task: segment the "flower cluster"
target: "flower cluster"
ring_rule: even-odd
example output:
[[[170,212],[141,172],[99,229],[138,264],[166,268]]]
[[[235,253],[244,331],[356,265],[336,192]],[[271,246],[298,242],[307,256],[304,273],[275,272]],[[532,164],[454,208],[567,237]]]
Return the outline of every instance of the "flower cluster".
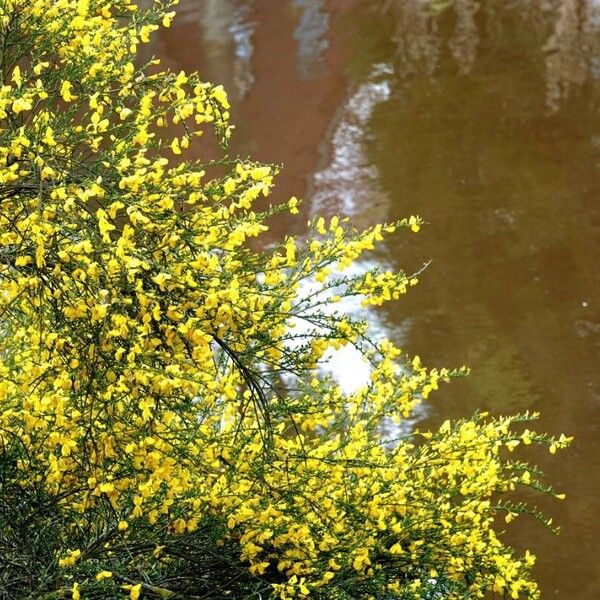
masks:
[[[224,145],[231,134],[227,96],[222,87],[201,81],[197,74],[162,72],[156,59],[140,66],[135,53],[157,28],[170,25],[176,0],[155,0],[145,12],[128,0],[0,0],[3,84],[0,93],[0,470],[0,520],[3,529],[37,545],[34,564],[15,570],[32,553],[0,540],[0,583],[10,597],[194,597],[251,597],[251,590],[281,598],[483,598],[491,589],[513,598],[537,598],[530,572],[533,556],[518,557],[500,541],[493,525],[501,513],[510,518],[529,509],[500,497],[521,485],[545,490],[534,469],[505,457],[519,443],[547,443],[551,452],[568,444],[568,438],[514,433],[512,425],[531,416],[446,422],[438,431],[392,440],[382,434],[383,420],[402,421],[433,389],[463,371],[428,370],[387,341],[369,342],[364,323],[327,308],[344,296],[360,296],[365,304],[380,304],[398,297],[417,281],[414,276],[378,271],[344,276],[351,264],[388,235],[402,229],[418,231],[422,221],[415,217],[358,232],[341,219],[316,219],[307,240],[288,238],[270,252],[247,242],[266,231],[268,216],[278,211],[298,212],[297,200],[260,212],[256,201],[269,195],[277,168],[245,160],[181,161],[181,156],[209,125]],[[318,369],[329,349],[354,344],[371,364],[371,381],[347,395]],[[319,289],[308,297],[297,290],[308,280]]]

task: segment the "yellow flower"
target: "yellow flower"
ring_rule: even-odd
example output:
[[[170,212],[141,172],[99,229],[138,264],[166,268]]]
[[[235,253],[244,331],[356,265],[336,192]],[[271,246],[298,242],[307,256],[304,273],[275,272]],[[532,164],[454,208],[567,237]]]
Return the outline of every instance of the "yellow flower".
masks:
[[[132,586],[130,590],[130,599],[133,600],[139,600],[141,591],[141,584],[137,584],[133,586]]]
[[[81,554],[81,549],[75,549],[77,550],[70,551],[68,555],[64,557],[59,560],[59,566],[63,567],[74,566],[77,562]]]
[[[412,231],[416,233],[420,230],[420,223],[418,217],[412,216],[408,219],[408,223]]]
[[[162,25],[167,28],[169,28],[172,20],[175,15],[174,11],[167,13],[163,16],[162,23]]]
[[[219,85],[214,88],[211,94],[211,96],[217,100],[222,107],[227,111],[230,107],[230,103],[229,105],[227,94],[224,89],[222,85]]]
[[[181,154],[181,150],[179,145],[179,141],[177,137],[176,137],[172,139],[171,146],[170,146],[172,151],[174,155],[179,155]]]
[[[60,92],[61,96],[65,102],[70,102],[76,99],[78,97],[71,93],[72,83],[66,80],[62,82]]]
[[[44,61],[36,64],[33,69],[35,75],[39,76],[42,72],[44,69],[48,68],[50,62]]]
[[[12,106],[12,110],[17,114],[26,110],[32,110],[33,105],[30,99],[24,98],[18,98],[13,101]]]
[[[21,72],[19,65],[16,65],[13,70],[11,80],[16,83],[17,87],[21,87],[22,83],[22,79]]]

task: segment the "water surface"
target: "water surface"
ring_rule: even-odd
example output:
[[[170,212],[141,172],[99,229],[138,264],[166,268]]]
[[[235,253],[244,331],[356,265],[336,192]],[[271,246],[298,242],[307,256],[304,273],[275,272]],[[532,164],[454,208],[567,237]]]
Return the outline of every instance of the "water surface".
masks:
[[[179,20],[158,39],[155,49],[174,68],[198,69],[208,79],[221,82],[232,92],[233,118],[238,127],[232,151],[285,165],[275,197],[304,196],[303,218],[275,223],[273,239],[287,232],[301,233],[307,216],[343,212],[359,225],[418,213],[430,223],[418,236],[402,235],[382,249],[376,258],[394,267],[415,270],[430,258],[434,261],[416,288],[404,299],[372,317],[378,326],[397,339],[408,354],[419,354],[429,366],[471,365],[472,375],[441,390],[426,407],[423,425],[434,426],[447,417],[469,416],[478,407],[497,413],[531,410],[542,411],[541,430],[575,435],[575,446],[564,454],[535,456],[567,499],[563,504],[541,502],[564,528],[558,539],[525,519],[508,534],[515,544],[530,547],[539,557],[536,570],[545,599],[590,600],[600,599],[600,478],[599,426],[600,420],[600,218],[599,11],[594,2],[581,0],[387,0],[181,0]]]

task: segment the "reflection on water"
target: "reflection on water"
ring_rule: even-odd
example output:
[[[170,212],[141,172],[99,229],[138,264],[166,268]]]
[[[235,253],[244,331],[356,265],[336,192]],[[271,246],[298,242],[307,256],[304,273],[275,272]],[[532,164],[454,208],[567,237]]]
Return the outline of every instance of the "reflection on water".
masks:
[[[245,97],[254,83],[255,79],[252,73],[251,60],[254,49],[252,43],[252,38],[256,26],[256,22],[247,22],[246,18],[251,9],[246,5],[239,8],[236,12],[232,23],[229,28],[229,31],[232,36],[235,48],[234,54],[235,58],[234,65],[234,79],[240,99]]]
[[[329,45],[325,36],[329,28],[329,14],[324,10],[325,0],[293,0],[293,6],[301,11],[299,22],[293,34],[298,43],[297,55],[299,72],[303,78],[314,74],[323,67],[323,53]]]
[[[455,34],[453,38],[450,42],[450,48],[458,66],[459,70],[462,74],[470,73],[475,59],[478,41],[478,33],[475,18],[479,5],[475,0],[454,0],[454,8],[456,13]]]
[[[507,9],[523,19],[529,29],[530,40],[536,43],[535,51],[541,61],[545,62],[546,82],[546,103],[550,111],[558,110],[560,103],[581,87],[594,75],[592,58],[597,47],[600,5],[596,0],[558,0],[554,1],[518,0],[511,2],[504,0],[482,3],[476,0],[388,0],[387,7],[397,24],[395,35],[401,71],[405,76],[416,70],[424,70],[431,75],[438,69],[440,59],[446,56],[445,47],[454,59],[459,73],[468,74],[473,68],[480,36],[480,25],[477,14],[481,7],[485,11],[488,22],[502,35],[502,20]]]
[[[370,213],[385,201],[382,192],[377,190],[378,175],[376,166],[371,163],[365,153],[365,130],[377,105],[389,99],[390,93],[390,80],[393,70],[389,64],[383,63],[373,65],[370,73],[349,96],[345,104],[338,113],[337,121],[328,149],[328,165],[323,169],[315,173],[309,193],[314,214],[320,213],[352,215],[357,219],[366,205]]]
[[[197,28],[197,40],[190,39],[189,51],[199,53],[198,60],[205,68],[207,78],[218,80],[227,86],[230,96],[235,100],[241,100],[249,93],[256,79],[253,61],[255,46],[253,42],[259,22],[256,15],[261,11],[273,11],[269,0],[183,0],[177,10],[177,28]],[[329,44],[327,36],[330,26],[330,17],[325,0],[288,0],[290,7],[296,16],[296,24],[292,33],[296,46],[296,66],[301,78],[308,78],[323,74],[326,70],[323,55]],[[139,0],[140,6],[145,9],[151,6],[151,0]],[[276,9],[281,10],[283,2]]]
[[[229,88],[230,95],[237,100],[244,98],[254,83],[254,78],[252,70],[252,58],[253,50],[252,39],[257,23],[247,19],[251,11],[251,2],[234,2],[230,0],[203,0],[198,2],[184,4],[180,15],[183,20],[196,23],[201,30],[205,60],[220,74],[225,76],[227,82],[231,81]],[[230,71],[223,74],[223,69]]]
[[[549,108],[554,110],[558,109],[561,98],[566,97],[574,90],[582,86],[588,78],[591,66],[591,12],[595,7],[595,3],[591,4],[580,0],[563,0],[560,4],[554,30],[543,49],[547,56],[546,60],[547,76],[547,100]]]
[[[166,65],[175,68],[180,67],[200,69],[205,79],[218,81],[226,86],[229,94],[234,101],[242,100],[249,92],[255,80],[252,65],[254,46],[252,41],[257,23],[252,17],[253,0],[184,0],[177,8],[177,17],[172,31],[178,31],[176,38],[171,40],[164,30],[153,41],[151,48],[143,47],[142,53],[153,52],[171,61]],[[147,8],[152,5],[152,0],[138,0],[142,6]],[[169,39],[169,44],[167,48],[160,45],[160,40]]]
[[[398,58],[389,100],[377,106],[368,125],[368,155],[389,198],[388,219],[415,211],[431,222],[416,239],[387,247],[399,266],[414,265],[432,256],[434,264],[400,306],[386,309],[391,322],[401,322],[404,314],[412,315],[412,325],[403,344],[431,363],[453,366],[463,361],[472,366],[472,375],[443,391],[444,404],[432,401],[431,425],[448,416],[458,417],[483,407],[496,413],[530,409],[542,411],[542,428],[575,434],[576,448],[559,458],[535,457],[569,498],[563,507],[548,506],[564,527],[559,540],[543,533],[526,520],[510,536],[519,545],[531,544],[540,557],[537,571],[545,597],[585,600],[600,598],[599,572],[595,558],[600,550],[600,481],[589,474],[600,469],[600,270],[596,261],[600,240],[600,115],[598,109],[599,77],[593,78],[594,36],[598,37],[598,24],[592,25],[593,3],[564,0],[553,2],[483,2],[462,21],[476,24],[472,45],[457,43],[458,10],[466,10],[470,3],[451,1],[443,3],[409,3],[430,25],[421,28],[434,48],[418,59],[434,57],[435,65],[415,62],[408,78],[403,71],[404,57]],[[414,31],[401,31],[411,48],[420,47]],[[467,70],[457,65],[457,47],[463,48]],[[380,47],[389,44],[383,31]]]
[[[438,62],[440,51],[437,33],[437,22],[432,13],[429,6],[422,0],[389,0],[386,4],[387,11],[392,11],[395,25],[394,40],[397,45],[398,54],[404,74],[408,75],[418,70],[424,70],[427,74],[432,75]]]

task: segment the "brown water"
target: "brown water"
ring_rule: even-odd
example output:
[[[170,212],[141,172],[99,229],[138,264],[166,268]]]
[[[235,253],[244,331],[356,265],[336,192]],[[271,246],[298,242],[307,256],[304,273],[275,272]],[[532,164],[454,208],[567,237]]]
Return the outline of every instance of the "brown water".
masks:
[[[432,257],[433,264],[407,298],[372,317],[376,326],[398,339],[409,354],[420,354],[427,365],[471,365],[473,375],[441,390],[421,416],[429,426],[451,417],[468,416],[478,407],[497,413],[534,409],[543,412],[539,429],[576,435],[573,448],[557,457],[536,456],[558,488],[567,492],[565,503],[542,502],[564,529],[557,539],[534,523],[519,520],[510,535],[515,545],[527,545],[539,555],[537,573],[545,599],[590,600],[600,599],[600,436],[600,135],[600,56],[598,49],[600,3],[581,0],[388,0],[182,0],[173,28],[159,37],[154,50],[173,68],[198,69],[206,78],[224,83],[231,93],[238,130],[232,152],[284,164],[277,197],[304,196],[303,214],[343,212],[359,224],[418,213],[431,223],[417,236],[401,236],[380,251],[377,259],[411,271]],[[303,217],[294,222],[278,222],[272,236],[302,231]]]

